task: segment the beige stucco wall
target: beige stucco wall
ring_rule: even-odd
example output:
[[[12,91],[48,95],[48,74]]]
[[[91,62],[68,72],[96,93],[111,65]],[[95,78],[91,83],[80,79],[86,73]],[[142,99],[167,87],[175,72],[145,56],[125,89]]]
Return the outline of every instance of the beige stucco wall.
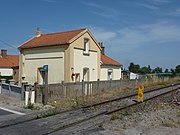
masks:
[[[24,81],[28,81],[29,84],[32,84],[37,81],[37,78],[38,68],[43,67],[43,65],[48,65],[48,83],[59,83],[64,80],[64,48],[58,47],[50,47],[50,48],[26,49],[24,50],[22,56],[21,54],[22,67],[21,65],[22,70],[20,71],[21,73],[21,79],[24,75],[25,78]]]
[[[74,73],[79,73],[80,75],[80,81],[83,80],[83,68],[89,68],[89,81],[97,81],[98,77],[98,71],[99,73],[98,68],[97,59],[98,55],[97,52],[92,52],[91,50],[89,55],[83,55],[83,52],[85,51],[78,49],[74,49]]]
[[[101,66],[101,71],[100,80],[108,80],[108,70],[111,69],[112,69],[112,80],[119,80],[121,77],[121,68],[120,67],[112,66]]]
[[[66,73],[66,77],[65,81],[68,82],[72,82],[72,77],[71,79],[72,72],[71,68],[74,68],[80,62],[81,63],[82,63],[81,61],[77,61],[77,56],[74,55],[76,55],[84,57],[84,58],[81,59],[84,61],[85,55],[83,55],[84,43],[84,39],[87,38],[89,39],[90,43],[90,53],[92,53],[88,56],[86,58],[90,60],[89,62],[92,63],[90,62],[94,63],[96,72],[94,76],[96,76],[97,77],[92,77],[92,80],[96,79],[96,80],[100,78],[100,49],[95,40],[88,32],[87,30],[85,33],[80,36],[80,37],[73,41],[72,42],[69,47],[65,52],[66,58],[66,68],[67,72]],[[87,65],[82,65],[80,70],[80,67],[78,67],[78,73],[81,69],[82,72],[84,66],[86,67],[90,66],[89,64]],[[81,53],[80,53],[76,51],[80,49],[81,51],[82,49]],[[94,52],[95,54],[96,52],[96,59],[92,59],[95,58]],[[77,64],[75,66],[75,62],[79,62]],[[82,81],[82,78],[81,79]]]

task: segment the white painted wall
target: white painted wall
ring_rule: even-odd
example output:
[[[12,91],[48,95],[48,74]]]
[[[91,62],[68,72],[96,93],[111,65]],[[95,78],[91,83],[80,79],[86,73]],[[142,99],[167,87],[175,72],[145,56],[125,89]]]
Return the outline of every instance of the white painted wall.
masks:
[[[91,52],[93,51],[88,52],[91,54],[89,55],[83,55],[83,53],[84,51],[80,49],[74,49],[74,73],[80,73],[80,81],[84,80],[83,79],[83,68],[89,68],[89,81],[97,81],[98,77],[97,79],[98,74],[97,76],[98,68],[97,62],[98,64],[98,57],[97,59],[98,55],[97,52]]]
[[[29,50],[24,52],[25,55],[23,67],[23,76],[25,76],[25,81],[27,81],[31,84],[32,84],[37,81],[37,74],[38,68],[43,67],[43,65],[48,65],[48,83],[50,84],[55,83],[59,83],[64,80],[64,49],[62,48],[53,49],[47,48],[49,49],[33,50]]]
[[[134,73],[130,72],[130,79],[139,79],[139,75]]]
[[[100,80],[108,80],[108,68],[104,67],[101,67],[100,72]]]
[[[13,69],[11,68],[0,68],[0,75],[3,76],[13,76]]]
[[[121,76],[121,68],[119,67],[115,68],[113,68],[113,80],[120,80]]]
[[[121,68],[120,67],[108,66],[101,66],[100,79],[101,80],[108,80],[108,70],[111,69],[112,69],[112,80],[119,80],[121,77]]]
[[[13,76],[13,69],[11,68],[0,68],[0,75],[3,76]]]

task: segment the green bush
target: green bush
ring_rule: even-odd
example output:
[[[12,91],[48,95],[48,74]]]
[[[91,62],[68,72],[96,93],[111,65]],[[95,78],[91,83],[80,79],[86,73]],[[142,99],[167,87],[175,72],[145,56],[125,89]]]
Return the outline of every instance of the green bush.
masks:
[[[9,82],[7,81],[14,78],[11,76],[0,76],[0,79],[6,79],[6,82]]]

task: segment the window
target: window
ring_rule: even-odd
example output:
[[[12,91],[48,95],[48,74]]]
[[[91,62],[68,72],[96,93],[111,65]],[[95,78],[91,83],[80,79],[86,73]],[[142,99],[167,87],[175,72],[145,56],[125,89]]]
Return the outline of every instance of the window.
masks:
[[[108,69],[108,80],[112,80],[112,69]]]
[[[89,39],[85,38],[84,41],[84,54],[89,54],[90,44],[90,43]]]

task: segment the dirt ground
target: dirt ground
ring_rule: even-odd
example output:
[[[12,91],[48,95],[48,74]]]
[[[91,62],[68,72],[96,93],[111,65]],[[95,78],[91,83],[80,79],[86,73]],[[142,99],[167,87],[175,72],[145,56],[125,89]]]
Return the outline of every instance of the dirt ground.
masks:
[[[166,102],[158,100],[159,101],[156,101],[150,102],[140,106],[134,110],[135,109],[131,109],[131,111],[127,110],[123,112],[117,114],[113,114],[111,117],[111,121],[106,122],[101,124],[96,127],[90,129],[83,133],[82,134],[103,135],[180,135],[180,106],[178,106],[171,102]]]

